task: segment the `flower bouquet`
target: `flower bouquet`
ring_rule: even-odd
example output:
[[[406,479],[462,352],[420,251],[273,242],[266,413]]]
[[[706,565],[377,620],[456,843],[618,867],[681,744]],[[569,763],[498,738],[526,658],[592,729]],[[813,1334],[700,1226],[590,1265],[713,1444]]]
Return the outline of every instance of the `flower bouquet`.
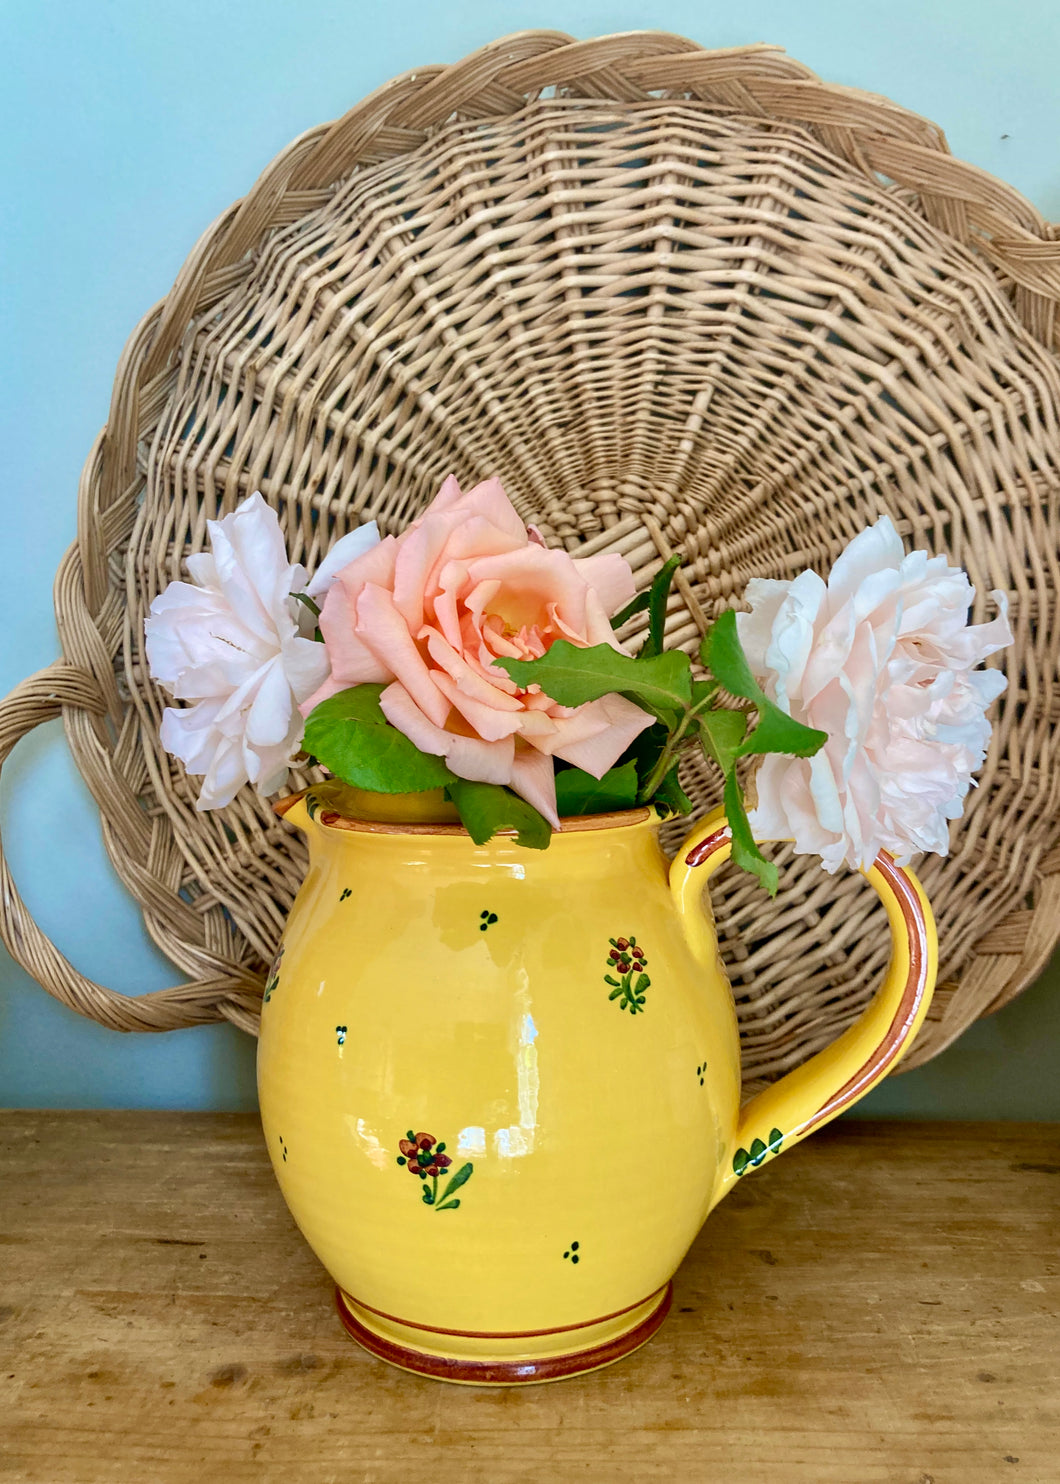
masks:
[[[636,593],[631,568],[619,554],[579,557],[546,547],[535,527],[525,525],[495,477],[464,493],[451,475],[429,507],[401,534],[380,539],[373,521],[338,540],[313,576],[288,561],[278,519],[258,492],[209,529],[212,551],[188,558],[189,582],[173,582],[154,602],[145,628],[151,673],[183,705],[165,709],[162,744],[202,780],[198,808],[222,808],[248,781],[266,796],[283,788],[290,766],[318,761],[335,781],[329,805],[356,810],[401,795],[416,817],[458,818],[478,845],[507,830],[527,849],[546,849],[561,819],[652,805],[663,816],[692,808],[679,782],[682,759],[696,748],[720,771],[735,861],[775,892],[776,871],[755,840],[793,838],[797,852],[819,854],[827,870],[868,867],[884,847],[903,863],[919,850],[946,854],[949,833],[991,736],[985,710],[1006,684],[1002,672],[975,667],[1011,641],[1004,594],[992,594],[1002,611],[991,623],[967,625],[975,590],[946,557],[905,551],[888,516],[852,539],[826,579],[809,570],[790,581],[753,579],[744,594],[749,612],[724,611],[703,637],[696,657],[665,646],[665,616],[679,555],[663,563],[649,590]],[[743,759],[756,759],[756,807],[748,814],[741,778]]]

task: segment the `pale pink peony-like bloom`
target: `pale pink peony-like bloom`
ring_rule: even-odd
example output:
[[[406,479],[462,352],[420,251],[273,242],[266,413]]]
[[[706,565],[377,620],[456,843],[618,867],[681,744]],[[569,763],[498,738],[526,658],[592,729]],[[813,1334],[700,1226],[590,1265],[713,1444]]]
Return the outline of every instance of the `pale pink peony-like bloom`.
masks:
[[[826,869],[869,867],[882,847],[904,864],[916,852],[948,853],[948,821],[960,817],[973,774],[983,763],[991,732],[985,709],[1005,689],[1006,678],[998,669],[974,670],[983,659],[1012,642],[1004,593],[991,593],[1002,614],[989,623],[970,627],[966,619],[975,594],[964,571],[920,550],[906,554],[892,522],[886,516],[852,540],[834,566],[827,582],[809,570],[790,581],[751,580],[745,593],[753,611],[737,616],[738,632],[751,668],[780,707],[798,720],[827,732],[829,740],[813,759],[767,755],[756,776],[758,802],[749,819],[758,839],[793,839],[798,852],[821,855]]]
[[[325,594],[335,571],[379,540],[374,521],[342,537],[327,555],[310,583],[302,565],[289,563],[277,515],[256,491],[223,519],[206,523],[212,549],[187,558],[190,582],[173,582],[154,600],[144,629],[150,673],[176,698],[191,704],[165,708],[160,734],[163,747],[183,761],[189,774],[204,775],[196,807],[201,810],[223,807],[248,780],[265,795],[283,784],[292,757],[300,747],[305,725],[297,704],[324,682],[329,668],[325,648],[311,637],[315,624],[311,611],[292,596],[305,590],[316,600]]]
[[[443,756],[452,772],[465,779],[508,785],[558,826],[553,757],[561,758],[600,778],[653,717],[617,694],[574,708],[561,707],[534,686],[522,691],[493,660],[498,657],[533,659],[561,638],[582,646],[607,644],[621,651],[608,619],[635,596],[630,566],[616,553],[580,559],[544,546],[535,530],[528,531],[495,477],[464,493],[451,475],[425,513],[398,537],[387,537],[336,575],[319,618],[331,664],[330,678],[302,705],[303,715],[333,693],[364,682],[387,683],[380,702],[386,719],[426,753]]]

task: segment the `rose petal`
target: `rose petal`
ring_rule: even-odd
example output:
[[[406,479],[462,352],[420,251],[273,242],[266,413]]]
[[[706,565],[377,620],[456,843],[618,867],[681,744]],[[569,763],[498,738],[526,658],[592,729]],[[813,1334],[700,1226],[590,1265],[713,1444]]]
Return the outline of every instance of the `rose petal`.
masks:
[[[971,672],[970,667],[1011,640],[1002,594],[998,596],[1001,614],[989,624],[968,627],[967,616],[974,593],[965,574],[942,557],[914,551],[905,556],[892,524],[886,518],[854,539],[838,560],[827,583],[827,602],[819,604],[820,579],[805,573],[790,583],[750,583],[751,614],[737,618],[738,628],[753,671],[791,714],[829,733],[827,744],[812,760],[766,757],[757,775],[758,805],[750,817],[757,834],[776,837],[786,823],[799,851],[818,853],[830,872],[843,863],[866,869],[883,847],[903,861],[918,850],[948,850],[948,821],[959,816],[975,769],[981,765],[991,733],[985,710],[1006,684],[999,670]]]
[[[608,618],[629,604],[636,595],[636,585],[629,563],[617,553],[600,553],[590,557],[574,559],[573,564],[581,580],[594,590]]]
[[[375,655],[381,670],[385,666],[393,676],[414,699],[421,710],[439,727],[444,725],[450,708],[448,703],[433,683],[427,666],[390,592],[374,584],[366,584],[357,602],[356,618],[357,632],[364,645]]]
[[[835,562],[828,580],[829,604],[833,613],[856,592],[862,581],[887,568],[898,569],[905,555],[901,540],[889,516],[885,515],[872,526],[867,528],[854,537]]]
[[[554,764],[551,758],[532,747],[516,744],[509,786],[547,819],[554,828],[559,828],[559,819],[557,811]]]
[[[621,695],[609,695],[577,708],[571,716],[562,718],[553,717],[556,729],[554,734],[542,740],[533,739],[533,744],[549,754],[557,756],[597,778],[602,777],[615,763],[621,754],[639,734],[653,723],[654,717]]]
[[[437,726],[420,708],[414,699],[400,683],[394,683],[382,692],[380,699],[381,708],[388,721],[410,739],[421,751],[444,757],[452,772],[468,780],[505,784],[510,781],[514,754],[514,741],[510,738],[495,742],[487,742],[479,738],[456,734]]]
[[[305,590],[311,598],[318,599],[327,591],[337,574],[367,552],[380,541],[377,523],[372,520],[345,535],[331,547]]]

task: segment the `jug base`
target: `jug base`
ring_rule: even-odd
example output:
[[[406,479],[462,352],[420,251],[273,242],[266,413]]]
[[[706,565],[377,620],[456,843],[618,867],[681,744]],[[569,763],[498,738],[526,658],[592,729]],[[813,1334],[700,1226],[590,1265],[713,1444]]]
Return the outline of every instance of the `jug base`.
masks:
[[[437,1330],[398,1320],[365,1306],[337,1287],[335,1293],[339,1315],[348,1333],[369,1353],[402,1369],[458,1384],[488,1386],[538,1384],[592,1371],[616,1362],[646,1343],[665,1320],[672,1300],[672,1283],[668,1282],[663,1288],[620,1313],[586,1325],[526,1334],[491,1334]]]

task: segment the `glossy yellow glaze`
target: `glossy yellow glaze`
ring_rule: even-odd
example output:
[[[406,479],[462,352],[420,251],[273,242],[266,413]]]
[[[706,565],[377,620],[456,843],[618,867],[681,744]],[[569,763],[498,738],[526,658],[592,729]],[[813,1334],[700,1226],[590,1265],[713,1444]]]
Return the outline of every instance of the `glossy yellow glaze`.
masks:
[[[739,1043],[731,993],[718,960],[712,924],[699,903],[701,883],[727,852],[720,820],[707,821],[668,869],[650,811],[577,822],[539,853],[501,837],[479,848],[456,826],[327,824],[300,800],[287,813],[310,836],[310,868],[292,912],[263,1012],[257,1071],[264,1132],[284,1197],[308,1241],[346,1295],[357,1321],[426,1354],[475,1362],[573,1354],[631,1332],[652,1309],[713,1204],[750,1160],[755,1138],[786,1149],[887,1038],[909,978],[908,914],[894,908],[899,929],[889,981],[855,1032],[740,1111]],[[423,1178],[409,1171],[408,1134],[430,1136]],[[698,841],[715,842],[702,866],[683,864]],[[931,990],[926,980],[904,1036],[916,1029]],[[611,958],[613,943],[632,968],[625,975]],[[929,927],[913,957],[932,953]]]

